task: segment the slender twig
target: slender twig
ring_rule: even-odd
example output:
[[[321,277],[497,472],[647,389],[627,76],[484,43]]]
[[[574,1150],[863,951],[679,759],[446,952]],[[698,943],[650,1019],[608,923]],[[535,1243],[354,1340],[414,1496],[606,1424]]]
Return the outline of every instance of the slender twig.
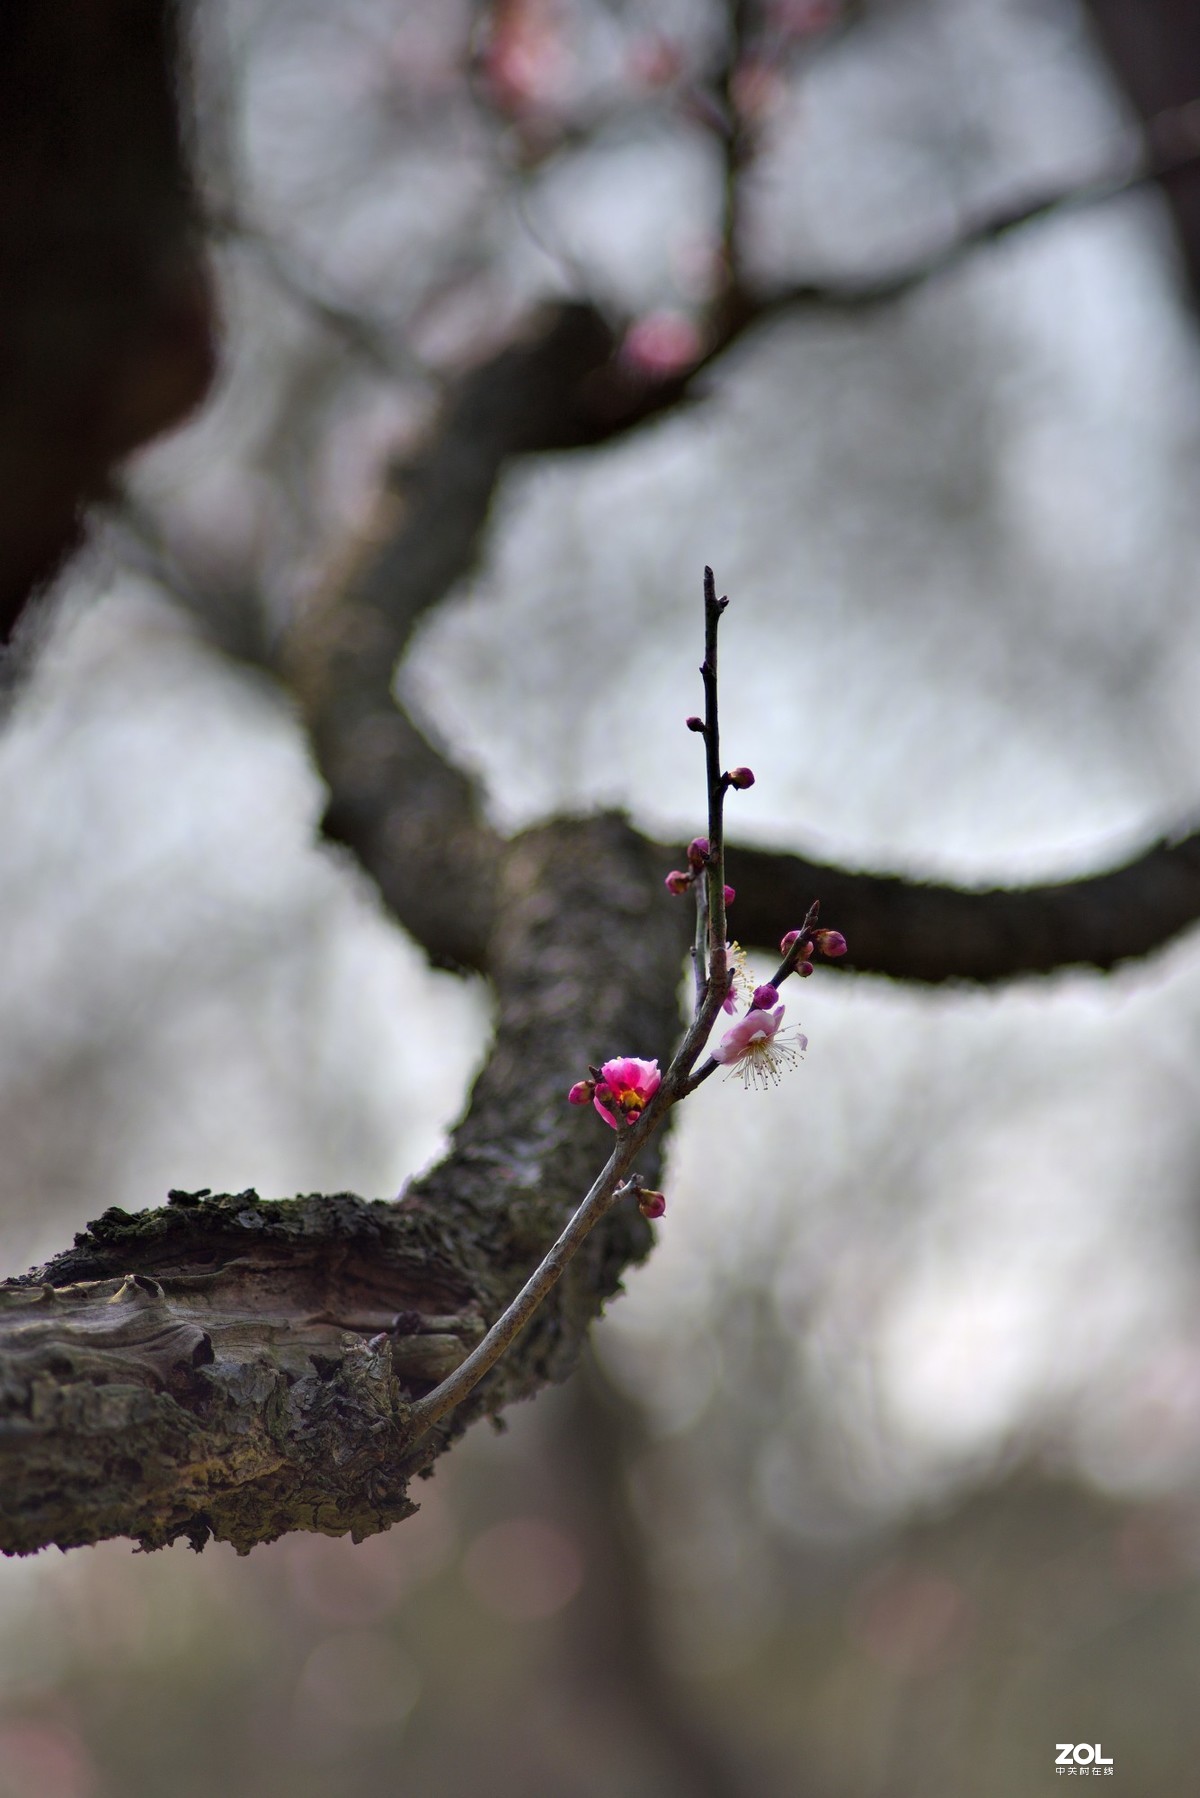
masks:
[[[724,999],[727,982],[724,880],[723,811],[726,782],[720,761],[718,675],[718,634],[720,617],[728,603],[727,597],[717,598],[713,571],[707,566],[704,572],[705,652],[701,672],[705,697],[705,723],[704,732],[708,797],[708,827],[710,852],[706,876],[709,928],[709,979],[721,983],[720,1000]]]
[[[693,1018],[658,1088],[639,1118],[626,1125],[609,1159],[550,1250],[471,1354],[436,1388],[412,1406],[408,1423],[420,1436],[453,1410],[492,1368],[536,1312],[590,1232],[619,1198],[636,1189],[637,1177],[625,1179],[638,1154],[663,1123],[670,1109],[694,1088],[693,1069],[727,992],[728,978],[725,935],[723,805],[729,779],[720,767],[717,644],[719,620],[729,600],[717,597],[712,569],[704,572],[705,653],[701,671],[705,695],[705,737],[710,855],[702,876],[693,883],[699,907],[696,940],[696,1004]]]
[[[697,1011],[704,1004],[708,975],[708,895],[707,878],[695,880],[693,885],[696,901],[696,918],[695,935],[692,949],[693,969]]]
[[[618,1200],[641,1189],[638,1174],[629,1172],[637,1156],[663,1123],[672,1107],[712,1074],[718,1064],[710,1055],[697,1071],[695,1066],[729,989],[725,920],[723,808],[732,777],[721,767],[719,726],[718,631],[728,598],[718,598],[712,569],[704,568],[705,653],[700,671],[705,695],[704,735],[708,810],[708,854],[691,881],[698,909],[693,955],[696,1002],[693,1017],[655,1093],[638,1116],[624,1120],[618,1142],[599,1175],[542,1261],[473,1351],[445,1380],[412,1406],[408,1420],[417,1440],[454,1409],[492,1368],[532,1318],[588,1235]],[[818,914],[815,901],[771,982],[776,986],[790,975],[810,946],[808,939]],[[592,1068],[592,1080],[599,1086],[603,1070]]]
[[[412,1407],[408,1421],[415,1430],[424,1432],[457,1406],[500,1358],[540,1306],[590,1232],[628,1188],[622,1183],[624,1174],[653,1131],[646,1121],[621,1137],[608,1162],[539,1266],[469,1356],[436,1388]]]

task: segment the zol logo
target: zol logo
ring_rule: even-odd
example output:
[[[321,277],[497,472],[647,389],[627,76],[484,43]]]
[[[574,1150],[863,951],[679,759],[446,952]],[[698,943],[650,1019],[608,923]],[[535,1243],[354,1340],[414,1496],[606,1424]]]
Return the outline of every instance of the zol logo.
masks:
[[[1056,1747],[1056,1765],[1060,1778],[1064,1773],[1070,1776],[1113,1776],[1113,1758],[1104,1755],[1100,1744],[1080,1743],[1058,1743]]]

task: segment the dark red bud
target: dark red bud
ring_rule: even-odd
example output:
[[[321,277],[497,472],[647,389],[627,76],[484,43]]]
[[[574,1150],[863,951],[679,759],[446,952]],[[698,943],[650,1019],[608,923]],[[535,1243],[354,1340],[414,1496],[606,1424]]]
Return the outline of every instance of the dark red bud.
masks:
[[[686,726],[690,731],[699,732],[703,732],[705,728],[704,722],[698,715],[691,715],[686,720]]]
[[[729,885],[725,885],[723,889],[725,906],[732,904],[736,897],[736,889]]]
[[[644,1189],[638,1193],[638,1205],[643,1216],[650,1220],[658,1219],[664,1215],[666,1207],[665,1195],[661,1192]]]
[[[812,975],[814,971],[814,965],[808,961],[804,961],[799,963],[795,971],[799,977],[804,978]]]
[[[751,769],[744,766],[739,766],[730,771],[728,777],[729,786],[739,789],[747,789],[755,785],[755,777]]]
[[[778,1004],[779,998],[778,990],[772,985],[765,984],[756,988],[753,994],[751,1009],[756,1010],[771,1010]]]
[[[826,957],[835,958],[846,955],[848,946],[844,934],[835,930],[818,930],[813,937],[816,946]]]

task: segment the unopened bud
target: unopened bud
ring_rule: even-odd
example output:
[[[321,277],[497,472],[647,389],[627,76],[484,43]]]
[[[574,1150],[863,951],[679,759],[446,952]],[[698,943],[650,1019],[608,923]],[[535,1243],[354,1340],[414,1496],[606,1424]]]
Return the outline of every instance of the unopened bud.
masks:
[[[686,720],[686,726],[690,731],[699,732],[703,732],[705,728],[704,722],[698,715],[691,715]]]
[[[780,945],[780,953],[785,956],[799,939],[801,934],[799,930],[794,929],[787,932],[781,940]]]
[[[669,892],[676,896],[680,896],[687,891],[691,883],[691,877],[686,871],[678,870],[672,870],[665,878],[664,884]]]
[[[575,1083],[571,1088],[567,1096],[569,1104],[578,1105],[585,1105],[591,1102],[595,1096],[596,1088],[595,1083],[589,1080]]]
[[[729,772],[728,779],[729,785],[738,789],[747,789],[755,785],[755,777],[751,769],[740,765]]]
[[[779,998],[778,990],[772,985],[766,983],[756,988],[753,992],[751,1010],[770,1010],[778,1004]]]
[[[796,974],[802,978],[806,978],[812,975],[814,971],[814,966],[812,962],[808,961],[802,961],[797,966],[795,970]]]
[[[836,958],[846,954],[848,945],[843,934],[839,931],[822,929],[814,934],[815,946],[828,958]]]
[[[641,1189],[638,1194],[638,1206],[643,1216],[650,1220],[656,1220],[664,1215],[666,1207],[665,1195],[661,1192],[647,1189]]]
[[[732,904],[736,897],[736,889],[729,885],[725,885],[723,889],[725,906]]]
[[[710,847],[709,838],[702,836],[698,836],[689,843],[687,851],[687,858],[691,868],[698,869],[704,866],[710,854]]]

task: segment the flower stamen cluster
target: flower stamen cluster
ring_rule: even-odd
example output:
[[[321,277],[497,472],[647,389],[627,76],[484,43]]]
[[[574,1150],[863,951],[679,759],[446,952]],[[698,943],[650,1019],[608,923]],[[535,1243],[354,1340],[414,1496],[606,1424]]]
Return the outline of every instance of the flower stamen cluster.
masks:
[[[783,1071],[794,1067],[807,1047],[807,1037],[796,1028],[780,1032],[785,1006],[776,1003],[779,994],[773,986],[765,985],[756,990],[751,1009],[723,1037],[712,1053],[713,1060],[729,1068],[727,1078],[739,1073],[747,1090],[752,1084],[764,1089],[779,1082]]]

